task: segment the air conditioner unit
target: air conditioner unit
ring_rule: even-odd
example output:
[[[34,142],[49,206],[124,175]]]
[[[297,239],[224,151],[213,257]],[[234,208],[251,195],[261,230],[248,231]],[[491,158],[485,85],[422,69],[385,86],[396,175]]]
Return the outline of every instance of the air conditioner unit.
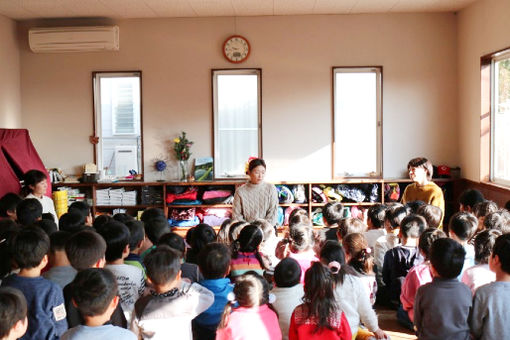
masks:
[[[95,26],[93,27],[70,27],[48,28],[34,28],[29,30],[29,45],[31,50],[36,53],[76,52],[103,51],[119,51],[119,26]]]

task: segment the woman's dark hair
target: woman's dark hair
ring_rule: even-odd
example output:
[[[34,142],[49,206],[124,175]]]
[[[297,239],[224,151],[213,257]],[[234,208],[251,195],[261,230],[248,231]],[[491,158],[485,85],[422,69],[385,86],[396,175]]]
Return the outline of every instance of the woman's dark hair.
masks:
[[[428,260],[431,246],[435,240],[441,238],[445,238],[446,234],[441,230],[434,227],[431,227],[424,230],[419,239],[419,245],[418,243],[419,248],[422,252],[426,260]]]
[[[494,229],[490,230],[485,230],[476,235],[474,241],[475,257],[475,261],[480,264],[488,264],[488,261],[494,247],[497,238],[502,235],[501,231]]]
[[[264,268],[264,262],[258,250],[259,245],[263,242],[263,232],[259,227],[255,225],[249,224],[242,229],[237,240],[232,244],[232,258],[236,259],[239,255],[239,252],[254,253],[262,268]]]
[[[240,307],[254,307],[261,306],[265,304],[276,313],[276,312],[269,302],[269,285],[263,277],[254,272],[250,271],[240,276],[236,280],[233,291],[236,300]],[[226,305],[224,310],[222,316],[218,329],[224,328],[227,326],[234,302],[235,301],[229,301]]]
[[[289,233],[290,243],[291,249],[295,252],[302,252],[313,247],[314,239],[313,233],[313,229],[311,226],[304,224],[297,224],[290,227]]]
[[[250,161],[248,165],[248,169],[246,173],[247,174],[257,167],[258,166],[262,166],[265,168],[266,168],[266,164],[264,160],[260,158],[255,158]]]
[[[423,157],[417,157],[419,158],[414,158],[409,161],[407,167],[408,171],[412,168],[422,168],[426,171],[427,179],[430,181],[432,179],[433,173],[433,167],[431,162],[427,159]]]
[[[367,275],[373,274],[374,257],[366,239],[363,234],[359,233],[353,233],[347,235],[342,241],[343,246],[346,252],[350,257],[349,265],[355,269],[359,273]]]
[[[35,169],[27,171],[23,176],[23,180],[24,180],[22,191],[22,195],[25,196],[31,193],[32,193],[32,188],[31,190],[30,186],[34,186],[43,181],[47,179],[47,175],[43,172],[39,170]]]
[[[304,296],[303,300],[305,307],[306,319],[317,319],[317,324],[314,332],[316,333],[320,331],[324,328],[333,329],[332,320],[339,312],[334,293],[334,287],[335,281],[331,272],[328,268],[319,262],[314,262],[305,274]]]

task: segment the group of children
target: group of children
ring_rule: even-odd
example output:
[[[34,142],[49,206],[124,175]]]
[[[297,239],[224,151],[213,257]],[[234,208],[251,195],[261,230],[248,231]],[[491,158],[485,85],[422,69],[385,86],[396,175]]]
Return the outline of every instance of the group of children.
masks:
[[[172,232],[163,211],[156,208],[147,209],[138,221],[126,214],[92,216],[86,202],[75,202],[56,224],[51,214],[43,217],[43,206],[36,197],[23,199],[11,193],[0,200],[0,281],[0,339],[169,339],[346,339],[390,338],[379,327],[373,304],[383,304],[396,309],[397,319],[402,325],[415,330],[419,339],[477,339],[510,338],[510,315],[504,304],[510,297],[510,213],[489,201],[485,201],[479,192],[470,190],[460,197],[460,212],[454,215],[441,231],[443,212],[436,206],[418,201],[371,206],[364,220],[343,217],[343,205],[333,202],[323,206],[325,229],[314,229],[306,210],[294,209],[289,219],[289,225],[281,239],[268,221],[225,221],[218,232],[205,223],[189,229],[185,238]],[[28,189],[36,190],[40,182],[35,181]]]

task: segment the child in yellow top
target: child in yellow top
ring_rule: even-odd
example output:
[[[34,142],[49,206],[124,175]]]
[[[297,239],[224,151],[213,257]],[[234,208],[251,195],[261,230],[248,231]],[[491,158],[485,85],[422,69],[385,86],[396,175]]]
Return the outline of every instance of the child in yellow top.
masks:
[[[432,164],[426,158],[418,157],[420,158],[415,158],[409,161],[408,166],[409,175],[413,183],[407,186],[405,189],[401,200],[403,204],[413,201],[419,200],[431,205],[439,207],[442,211],[444,217],[445,209],[445,204],[443,192],[441,188],[431,181],[433,170]]]

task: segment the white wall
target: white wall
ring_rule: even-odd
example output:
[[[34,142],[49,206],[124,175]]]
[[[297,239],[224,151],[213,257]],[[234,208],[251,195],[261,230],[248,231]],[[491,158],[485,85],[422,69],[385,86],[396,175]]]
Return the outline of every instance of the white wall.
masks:
[[[460,158],[462,170],[462,176],[475,181],[480,181],[480,119],[481,103],[480,58],[484,55],[497,51],[510,46],[510,0],[485,0],[476,2],[460,12],[458,22],[458,58],[459,110],[459,128]]]
[[[0,128],[21,128],[21,110],[20,87],[20,58],[16,28],[16,22],[0,15],[0,40],[1,44],[0,51]]]
[[[145,169],[149,179],[154,177],[152,166],[154,159],[161,155],[171,159],[171,141],[183,129],[195,143],[192,148],[193,157],[212,156],[211,68],[235,68],[222,57],[221,48],[224,39],[235,33],[244,35],[251,43],[252,55],[241,67],[262,67],[263,111],[263,152],[268,164],[268,178],[272,180],[327,180],[331,178],[331,121],[332,111],[331,66],[383,65],[384,172],[385,178],[402,177],[408,160],[415,156],[426,156],[436,164],[458,165],[456,37],[456,15],[443,14],[407,14],[256,17],[226,18],[124,20],[115,23],[120,26],[120,51],[112,53],[36,54],[29,51],[26,40],[26,31],[33,23],[21,24],[21,61],[23,125],[29,129],[35,144],[48,167],[61,167],[67,172],[78,172],[80,164],[93,161],[93,149],[87,138],[92,132],[92,99],[91,72],[111,70],[141,70],[143,90],[143,121]],[[169,179],[178,177],[175,170],[167,174]]]

